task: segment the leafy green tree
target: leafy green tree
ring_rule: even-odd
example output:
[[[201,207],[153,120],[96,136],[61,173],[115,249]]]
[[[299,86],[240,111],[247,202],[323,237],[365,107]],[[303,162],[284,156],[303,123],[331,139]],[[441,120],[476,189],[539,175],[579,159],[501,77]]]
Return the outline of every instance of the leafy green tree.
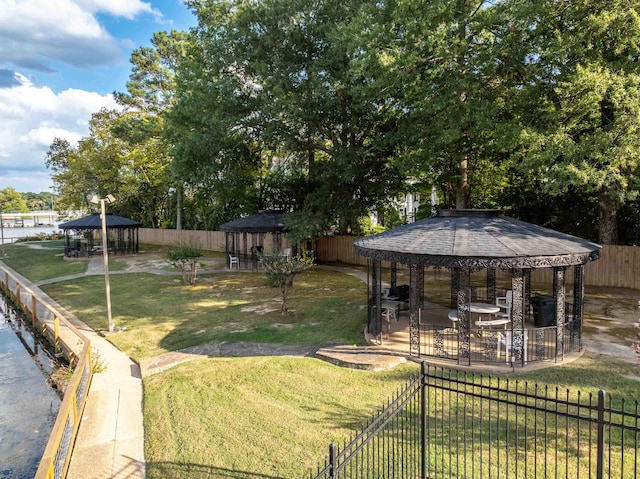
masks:
[[[77,146],[72,147],[64,140],[55,140],[47,153],[46,164],[53,171],[52,178],[60,198],[58,206],[65,208],[88,208],[87,198],[94,194],[103,197],[111,193],[117,200],[111,208],[115,213],[142,220],[146,225],[157,227],[162,217],[162,207],[167,194],[167,184],[169,180],[168,159],[166,155],[166,146],[159,138],[151,136],[137,142],[129,141],[122,132],[130,127],[133,120],[145,121],[135,112],[125,113],[112,110],[102,110],[92,116],[89,125],[90,135],[80,140]]]
[[[187,36],[184,32],[154,33],[151,47],[142,47],[134,51],[131,58],[132,70],[126,93],[115,93],[116,97],[123,110],[103,110],[94,114],[91,119],[89,135],[74,146],[63,140],[56,139],[47,153],[46,161],[53,174],[54,185],[60,196],[60,207],[83,208],[87,206],[86,198],[93,193],[101,195],[111,194],[118,199],[112,208],[114,212],[141,220],[148,226],[155,227],[167,224],[176,207],[176,201],[172,201],[182,187],[173,181],[170,168],[169,146],[164,134],[165,122],[163,114],[173,104],[174,88],[174,67],[183,55]]]
[[[12,187],[7,187],[7,188],[0,190],[0,206],[3,212],[13,212],[24,213],[29,211],[27,205],[23,196]]]
[[[389,96],[385,104],[402,113],[401,130],[403,134],[397,148],[403,172],[420,183],[419,188],[430,192],[432,187],[437,187],[441,207],[484,207],[495,202],[505,178],[494,174],[503,162],[508,162],[520,129],[507,106],[512,93],[510,89],[512,73],[507,62],[502,59],[502,27],[493,5],[500,2],[459,0],[413,1],[371,4],[370,26],[361,24],[363,43],[369,50],[363,57],[367,70],[376,72],[378,88]]]
[[[42,192],[38,193],[30,192],[21,193],[28,207],[29,211],[42,210],[53,210],[55,205],[56,201],[55,195],[49,192]]]
[[[186,32],[173,30],[169,32],[157,32],[153,34],[150,47],[141,47],[133,51],[131,56],[132,72],[127,83],[127,93],[115,93],[117,101],[121,104],[149,114],[158,114],[164,111],[174,103],[175,89],[175,72],[178,64],[184,56],[189,36]]]
[[[580,0],[569,2],[556,1],[534,2],[506,2],[503,6],[509,21],[503,43],[511,47],[503,53],[510,59],[520,81],[514,83],[514,101],[511,106],[518,112],[522,126],[519,175],[533,175],[541,180],[537,185],[546,193],[557,196],[577,191],[597,198],[598,226],[598,242],[605,244],[615,244],[618,240],[618,215],[624,205],[635,200],[638,196],[640,151],[639,133],[640,123],[640,69],[638,65],[640,38],[640,1],[593,1]],[[570,209],[563,212],[567,218],[575,212]]]
[[[210,204],[224,211],[273,207],[302,212],[304,216],[322,224],[351,223],[402,187],[402,177],[393,164],[399,112],[384,108],[386,94],[369,84],[372,79],[354,60],[362,47],[352,36],[351,20],[359,14],[362,3],[269,0],[255,3],[189,2],[199,19],[199,26],[194,34],[194,50],[181,66],[178,82],[178,103],[172,112],[176,165],[190,185],[209,184],[214,195]]]

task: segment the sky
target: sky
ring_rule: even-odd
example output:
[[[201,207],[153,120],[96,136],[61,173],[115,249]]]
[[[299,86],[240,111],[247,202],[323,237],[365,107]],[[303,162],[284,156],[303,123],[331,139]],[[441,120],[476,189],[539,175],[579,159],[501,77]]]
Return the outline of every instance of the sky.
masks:
[[[0,0],[0,189],[12,187],[19,192],[43,192],[52,190],[51,173],[45,165],[45,156],[54,138],[66,138],[72,145],[88,133],[88,122],[92,114],[104,107],[116,107],[112,92],[125,92],[131,70],[130,55],[136,48],[149,45],[154,31],[187,30],[196,24],[195,18],[181,0]]]

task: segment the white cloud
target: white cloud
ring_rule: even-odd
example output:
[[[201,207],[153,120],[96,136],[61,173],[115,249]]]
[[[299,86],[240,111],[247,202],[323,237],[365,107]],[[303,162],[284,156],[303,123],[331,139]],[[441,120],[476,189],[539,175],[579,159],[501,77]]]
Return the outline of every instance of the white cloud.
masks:
[[[97,20],[92,13],[82,9],[77,3],[70,0],[0,0],[0,59],[7,63],[32,70],[48,72],[55,71],[51,63],[58,62],[79,67],[114,63],[122,58],[116,41]]]
[[[49,172],[44,164],[45,154],[55,137],[64,138],[73,144],[88,133],[87,123],[93,113],[104,107],[111,108],[118,107],[111,95],[105,95],[74,89],[65,90],[57,94],[47,87],[36,86],[22,76],[17,76],[21,82],[20,86],[9,88],[0,88],[0,123],[3,127],[0,131],[0,189],[12,186],[19,191],[25,191],[29,181],[46,181],[50,184]],[[41,191],[42,187],[30,191]]]
[[[151,14],[157,17],[161,16],[160,12],[152,7],[150,3],[137,0],[77,0],[77,3],[87,9],[96,12],[104,12],[116,16],[120,16],[131,20],[141,14]]]
[[[114,71],[126,64],[126,54],[122,49],[128,40],[117,39],[106,28],[100,20],[106,16],[114,18],[114,31],[120,31],[118,27],[143,15],[155,17],[156,22],[162,21],[162,14],[152,6],[152,0],[0,0],[0,126],[0,189],[11,185],[19,191],[40,191],[51,185],[50,174],[44,164],[44,156],[54,137],[63,137],[73,143],[88,133],[88,119],[103,107],[116,108],[113,96],[89,92],[93,85],[80,88],[54,89],[33,83],[27,76],[36,75],[42,81],[43,76],[38,73],[64,73],[49,78],[75,81],[74,86],[83,85],[82,81],[73,77],[73,70],[82,71],[89,78],[96,78],[100,75],[120,75],[104,68],[114,66]],[[27,77],[15,71],[26,72]]]

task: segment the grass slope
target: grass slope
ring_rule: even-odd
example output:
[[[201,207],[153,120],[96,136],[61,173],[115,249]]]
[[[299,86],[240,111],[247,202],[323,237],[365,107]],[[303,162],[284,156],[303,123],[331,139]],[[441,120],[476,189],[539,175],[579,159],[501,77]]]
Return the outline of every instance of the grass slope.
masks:
[[[331,441],[341,442],[379,406],[382,400],[404,386],[411,375],[417,372],[417,365],[410,364],[385,372],[371,372],[342,368],[315,359],[303,358],[244,358],[193,361],[145,380],[145,442],[148,478],[299,478],[328,452],[328,446]]]

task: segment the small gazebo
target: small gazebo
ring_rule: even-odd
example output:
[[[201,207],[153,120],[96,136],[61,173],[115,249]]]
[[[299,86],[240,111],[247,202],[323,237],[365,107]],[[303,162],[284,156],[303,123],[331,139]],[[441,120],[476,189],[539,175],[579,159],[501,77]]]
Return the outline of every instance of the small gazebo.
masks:
[[[460,365],[483,361],[496,361],[502,346],[511,348],[511,364],[547,359],[563,360],[564,354],[581,349],[584,295],[585,264],[600,257],[600,246],[580,238],[503,216],[496,210],[440,210],[436,216],[355,241],[355,252],[369,259],[370,283],[369,332],[375,335],[381,332],[383,303],[381,271],[382,261],[389,262],[391,271],[390,285],[396,287],[397,264],[407,265],[409,272],[410,355],[427,356],[456,360]],[[449,326],[433,326],[422,314],[422,305],[425,298],[424,277],[426,267],[446,268],[451,272],[451,317],[456,321]],[[494,305],[498,296],[496,283],[498,275],[504,277],[511,295],[509,331],[474,331],[470,305],[475,301]],[[542,268],[552,269],[551,294],[545,297],[552,302],[553,324],[540,327],[531,325],[531,271]],[[486,270],[486,286],[480,295],[471,286],[471,275]],[[573,303],[568,303],[565,283],[568,268],[573,268]],[[503,344],[507,337],[510,344]]]
[[[102,221],[100,213],[96,213],[60,224],[59,228],[65,232],[65,257],[76,257],[91,256],[95,253],[101,253],[102,242],[97,240],[102,230]],[[134,253],[139,252],[138,230],[142,226],[141,222],[133,220],[112,214],[106,214],[105,219],[107,234],[107,247],[110,252],[121,254]]]
[[[247,259],[251,253],[257,250],[261,251],[265,246],[265,238],[267,234],[273,235],[273,239],[271,247],[277,251],[282,250],[282,234],[285,228],[282,218],[283,212],[279,210],[262,210],[254,214],[231,221],[220,226],[220,230],[225,232],[225,249],[227,254]]]

